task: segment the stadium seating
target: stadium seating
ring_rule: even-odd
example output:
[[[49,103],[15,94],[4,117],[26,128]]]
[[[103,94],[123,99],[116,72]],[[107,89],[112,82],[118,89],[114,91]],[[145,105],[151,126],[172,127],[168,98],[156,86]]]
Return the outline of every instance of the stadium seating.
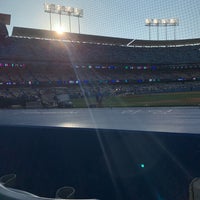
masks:
[[[50,37],[52,33],[43,31],[27,29],[14,28],[12,37],[6,38],[7,44],[0,44],[0,87],[2,88],[1,95],[4,98],[8,98],[13,97],[17,98],[22,96],[30,101],[34,99],[36,101],[41,100],[41,94],[43,94],[43,99],[48,99],[48,94],[45,98],[47,88],[53,88],[50,100],[52,101],[56,95],[56,90],[63,88],[61,93],[67,93],[70,97],[95,96],[95,91],[100,87],[104,95],[116,95],[137,94],[188,91],[194,91],[199,90],[200,86],[200,50],[199,40],[166,41],[167,47],[163,42],[155,42],[156,45],[149,41],[135,41],[127,47],[126,42],[130,43],[130,39],[121,39],[104,37],[73,34],[71,33],[60,38]]]

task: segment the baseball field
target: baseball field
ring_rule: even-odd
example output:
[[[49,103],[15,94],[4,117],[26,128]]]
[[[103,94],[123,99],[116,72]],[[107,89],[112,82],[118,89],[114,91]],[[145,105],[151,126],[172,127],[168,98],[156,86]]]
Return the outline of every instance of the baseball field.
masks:
[[[200,91],[195,91],[197,92],[187,92],[167,93],[151,94],[133,95],[119,96],[115,96],[103,97],[103,99],[101,105],[99,105],[94,97],[92,98],[83,97],[82,99],[71,99],[74,106],[79,108],[84,107],[131,107],[158,106],[200,106]]]

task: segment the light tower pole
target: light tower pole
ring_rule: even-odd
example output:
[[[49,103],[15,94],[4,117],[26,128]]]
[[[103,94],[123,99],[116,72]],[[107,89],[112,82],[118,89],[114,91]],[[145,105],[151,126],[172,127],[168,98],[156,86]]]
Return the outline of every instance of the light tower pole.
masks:
[[[80,18],[84,17],[83,16],[83,9],[79,9],[75,8],[74,11],[74,16],[78,18],[78,29],[80,35]]]
[[[69,32],[71,32],[71,17],[74,12],[74,8],[69,6],[64,8],[66,9],[65,10],[69,19]]]

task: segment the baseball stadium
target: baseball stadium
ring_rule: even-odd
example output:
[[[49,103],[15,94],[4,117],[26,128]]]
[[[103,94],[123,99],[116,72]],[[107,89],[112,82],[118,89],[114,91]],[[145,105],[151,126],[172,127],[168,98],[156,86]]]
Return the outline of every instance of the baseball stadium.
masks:
[[[7,31],[5,26],[1,25],[2,29],[1,38],[1,78],[0,82],[2,103],[1,107],[45,107],[97,107],[101,106],[105,107],[128,106],[198,106],[200,102],[199,96],[200,84],[200,39],[156,41],[148,40],[137,40],[107,37],[70,33],[64,33],[61,35],[54,31],[41,30],[25,28],[14,27],[11,37],[3,37]]]
[[[176,28],[179,24],[179,18],[153,19],[145,19],[149,39],[134,39],[130,37],[107,36],[99,34],[81,33],[81,20],[83,16],[83,9],[62,6],[44,2],[44,11],[49,15],[50,29],[22,27],[14,25],[9,35],[9,27],[12,15],[5,13],[0,14],[0,162],[0,200],[51,200],[55,199],[112,200],[199,200],[200,192],[200,122],[200,37],[177,39]],[[62,14],[68,17],[69,31],[54,30],[52,17],[57,15],[61,24]],[[74,16],[78,21],[78,31],[73,33],[71,21]],[[159,28],[165,28],[164,39],[160,39]],[[168,36],[167,28],[173,28],[173,39]],[[156,30],[157,39],[152,39],[152,29]]]

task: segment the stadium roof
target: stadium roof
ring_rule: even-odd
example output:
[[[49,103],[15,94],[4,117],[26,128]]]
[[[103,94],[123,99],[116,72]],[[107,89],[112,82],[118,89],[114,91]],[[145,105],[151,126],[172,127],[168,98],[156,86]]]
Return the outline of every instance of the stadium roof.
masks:
[[[35,29],[19,27],[13,27],[12,37],[22,37],[29,38],[46,39],[55,40],[53,39],[62,40],[66,40],[74,42],[87,43],[101,44],[110,45],[116,45],[134,47],[168,47],[187,46],[200,45],[200,38],[191,39],[177,40],[137,40],[121,38],[110,37],[100,36],[81,34],[65,32],[63,34],[59,34],[55,31],[44,30],[40,29]]]
[[[16,37],[28,37],[32,38],[49,39],[69,40],[70,41],[83,42],[100,44],[117,45],[126,45],[133,39],[127,39],[110,37],[98,36],[93,35],[89,35],[73,33],[65,32],[61,34],[59,34],[55,31],[46,30],[38,29],[34,29],[18,27],[14,27],[13,29],[12,36]]]
[[[133,40],[130,44],[129,42],[129,46],[144,47],[165,47],[182,46],[199,45],[200,43],[200,38],[195,38],[197,39],[193,39],[177,40]]]

